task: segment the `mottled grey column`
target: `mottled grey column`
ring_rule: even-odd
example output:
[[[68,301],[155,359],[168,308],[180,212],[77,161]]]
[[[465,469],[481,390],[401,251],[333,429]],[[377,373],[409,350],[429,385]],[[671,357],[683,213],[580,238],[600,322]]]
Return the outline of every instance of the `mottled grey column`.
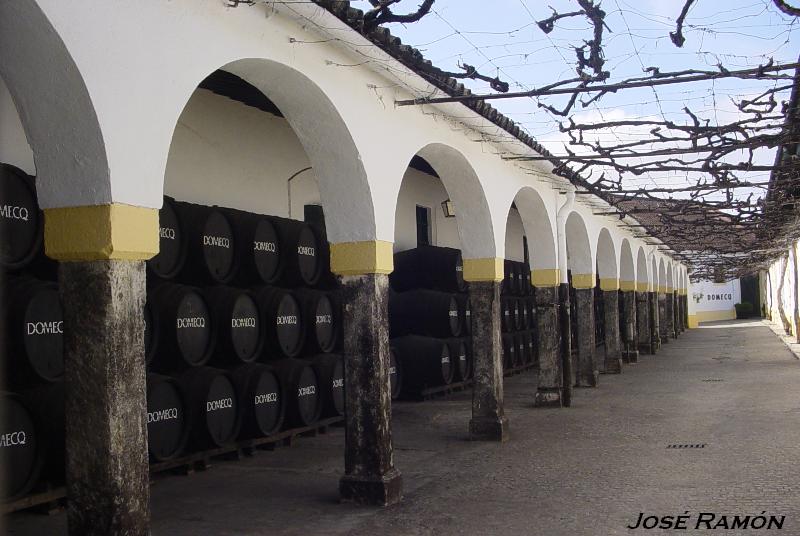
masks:
[[[576,301],[576,310],[571,313],[577,315],[577,375],[576,386],[581,387],[596,387],[598,383],[599,372],[595,356],[594,296],[594,288],[587,289],[575,289]]]
[[[623,307],[622,308],[624,332],[620,335],[623,342],[622,356],[623,360],[629,363],[637,363],[639,353],[638,346],[636,308],[636,292],[633,290],[622,292]]]
[[[675,324],[674,292],[667,292],[665,305],[666,309],[666,320],[667,325],[666,329],[668,337],[673,339],[677,337],[676,333]]]
[[[575,381],[575,374],[576,366],[573,359],[572,350],[572,328],[571,315],[574,314],[570,301],[570,286],[566,283],[561,283],[558,288],[559,316],[560,337],[562,378],[562,404],[566,407],[570,407]]]
[[[391,400],[389,382],[388,293],[388,276],[384,274],[341,276],[342,290],[346,400],[345,407],[345,474],[340,480],[340,493],[342,500],[367,505],[387,505],[400,502],[402,494],[402,476],[394,467],[391,428]]]
[[[660,341],[663,344],[667,344],[670,342],[669,325],[669,316],[667,306],[667,293],[660,292],[656,294],[658,301],[659,335]]]
[[[503,410],[503,375],[501,349],[501,331],[500,282],[490,281],[471,281],[469,285],[472,325],[473,365],[473,388],[472,417],[470,423],[470,439],[477,440],[506,441],[508,437],[508,422]]]
[[[649,303],[649,293],[645,291],[641,292],[636,291],[636,307],[637,321],[638,341],[639,351],[643,353],[651,354],[655,353],[652,343],[651,332],[650,310]]]
[[[603,292],[605,338],[605,373],[610,374],[617,374],[622,372],[622,361],[620,345],[619,320],[619,294],[618,290],[612,290]]]
[[[676,333],[679,334],[685,330],[682,313],[682,296],[676,289],[674,296],[674,312],[676,327]]]
[[[562,372],[560,350],[560,339],[558,310],[558,287],[537,287],[535,293],[536,308],[537,352],[539,359],[538,385],[533,405],[540,407],[560,407],[562,403]]]
[[[660,324],[659,311],[658,292],[648,292],[648,301],[650,316],[650,332],[652,352],[655,353],[659,350],[661,345],[660,334]]]
[[[64,313],[65,371],[66,467],[68,530],[71,536],[115,535],[136,536],[148,534],[149,485],[146,416],[146,395],[143,310],[145,299],[145,267],[143,261],[106,260],[86,262],[62,262],[59,268],[59,287]]]

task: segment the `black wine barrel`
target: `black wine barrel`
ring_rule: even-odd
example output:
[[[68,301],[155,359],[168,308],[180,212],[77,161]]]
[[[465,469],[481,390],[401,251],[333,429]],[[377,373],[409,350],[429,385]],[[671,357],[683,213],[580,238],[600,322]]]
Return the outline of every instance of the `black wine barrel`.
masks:
[[[446,292],[465,292],[469,286],[463,277],[463,263],[460,250],[451,248],[432,246],[419,246],[419,247],[394,254],[394,270],[390,276],[391,285],[393,289],[400,292],[414,289],[423,288],[438,290]]]
[[[39,427],[32,412],[18,396],[5,392],[0,392],[0,472],[4,477],[0,482],[0,501],[12,501],[25,495],[37,483],[43,467],[43,450],[44,446],[39,437]]]
[[[175,209],[175,201],[171,198],[165,197],[159,213],[159,253],[146,263],[151,273],[163,279],[173,279],[180,273],[186,263],[187,251],[187,239]]]
[[[248,363],[235,368],[231,373],[236,390],[239,394],[240,406],[242,410],[242,425],[240,437],[244,439],[257,438],[268,436],[278,432],[283,424],[285,412],[283,389],[277,374],[271,366],[255,363]]]
[[[504,275],[501,287],[501,294],[511,296],[516,295],[517,283],[514,262],[508,259],[504,259]]]
[[[200,285],[208,283],[228,284],[236,278],[240,258],[238,246],[232,225],[225,213],[219,208],[176,202],[174,208],[180,220],[186,241],[187,253],[186,261],[180,275],[181,280]]]
[[[517,330],[524,330],[529,328],[529,311],[526,302],[525,298],[519,298],[515,301],[517,302],[516,307],[517,312],[516,321],[516,326]]]
[[[413,395],[418,395],[421,390],[430,387],[450,384],[453,380],[456,369],[452,362],[450,351],[447,342],[439,339],[414,335],[392,339],[391,343],[402,366],[403,374],[403,391]]]
[[[307,352],[330,353],[335,349],[340,339],[340,320],[339,301],[334,293],[310,289],[296,288],[294,293],[301,307],[306,336],[305,347]]]
[[[304,222],[282,218],[272,218],[272,220],[284,250],[282,260],[284,265],[282,281],[288,287],[303,286],[316,286],[323,276],[327,263],[326,259],[328,255],[326,244],[317,234],[312,227]]]
[[[241,414],[238,394],[230,377],[225,371],[209,367],[194,367],[186,370],[176,377],[179,384],[185,394],[190,425],[190,433],[189,450],[200,450],[221,447],[234,441],[238,434],[241,423]]]
[[[317,374],[311,364],[304,360],[290,358],[275,362],[275,367],[285,391],[284,399],[286,403],[286,425],[292,427],[304,427],[313,425],[320,417],[322,409],[322,398],[320,394],[320,384]]]
[[[514,336],[511,334],[504,334],[501,336],[502,350],[502,361],[504,370],[514,368],[517,362],[517,347],[515,343]]]
[[[398,399],[402,391],[403,381],[403,376],[402,363],[397,359],[395,350],[392,346],[390,350],[389,377],[390,385],[390,391],[391,399],[394,400]]]
[[[17,392],[19,399],[33,416],[34,423],[42,459],[42,470],[40,480],[44,480],[55,486],[62,485],[65,480],[65,387],[63,382],[43,384]]]
[[[153,341],[155,357],[150,365],[154,370],[168,372],[191,366],[201,366],[208,362],[214,350],[216,335],[216,328],[211,311],[205,299],[199,290],[193,287],[169,283],[163,283],[149,290],[148,299],[154,328],[151,337]]]
[[[295,357],[302,352],[305,341],[305,325],[300,304],[291,291],[276,287],[263,286],[254,288],[252,292],[258,306],[265,333],[265,340],[271,352],[267,357],[277,357],[282,356]]]
[[[501,327],[504,332],[510,332],[516,330],[517,319],[519,315],[518,304],[517,300],[513,297],[507,296],[502,298],[501,299]]]
[[[448,345],[452,361],[454,362],[455,370],[454,380],[467,381],[471,376],[471,364],[467,342],[465,338],[452,338],[447,340]]]
[[[463,334],[467,335],[471,334],[471,303],[468,294],[462,294],[464,293],[454,295],[458,305],[459,316],[461,321],[462,331]]]
[[[390,291],[389,298],[389,313],[390,337],[398,337],[410,334],[416,334],[437,337],[458,337],[461,333],[461,321],[457,299],[454,294],[423,289],[399,293]]]
[[[520,265],[520,275],[521,279],[520,286],[520,295],[527,296],[531,294],[532,290],[531,272],[530,267],[528,263],[522,262]]]
[[[344,415],[345,409],[344,366],[344,362],[342,356],[338,354],[319,354],[312,359],[312,365],[318,377],[322,407],[321,417],[332,417]]]
[[[534,334],[534,330],[528,330],[520,333],[519,335],[522,339],[523,355],[523,362],[526,364],[533,364],[536,360],[536,351]]]
[[[64,370],[63,347],[63,315],[56,283],[45,282],[25,276],[8,278],[6,293],[6,303],[3,309],[9,338],[10,350],[5,361],[9,380],[16,385],[30,385],[41,381],[54,382],[62,378]]]
[[[284,266],[282,258],[284,251],[284,247],[280,240],[274,217],[231,209],[221,209],[227,217],[233,228],[235,239],[239,249],[240,261],[235,281],[241,286],[249,286],[259,284],[275,285],[279,283],[283,273]]]
[[[189,435],[189,422],[185,397],[178,382],[171,377],[150,373],[147,377],[147,419],[148,449],[150,460],[154,462],[161,462],[173,459],[181,454],[186,446]]]
[[[217,341],[214,355],[210,362],[220,365],[233,364],[252,362],[257,359],[261,353],[264,339],[259,309],[255,300],[249,292],[231,287],[218,286],[204,288],[203,294],[212,312],[213,322],[217,327]]]
[[[38,206],[34,178],[15,167],[7,164],[0,164],[0,267],[7,270],[17,270],[25,267],[40,254],[43,232],[43,218]]]

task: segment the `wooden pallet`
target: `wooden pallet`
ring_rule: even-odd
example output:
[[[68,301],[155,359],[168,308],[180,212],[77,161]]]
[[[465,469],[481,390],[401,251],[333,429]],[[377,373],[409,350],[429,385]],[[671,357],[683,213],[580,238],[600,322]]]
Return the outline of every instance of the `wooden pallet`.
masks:
[[[267,437],[240,441],[225,447],[200,451],[165,462],[154,463],[150,465],[151,480],[155,476],[169,473],[186,475],[209,469],[214,461],[239,460],[252,456],[256,450],[274,450],[278,445],[291,446],[297,437],[312,437],[327,433],[330,427],[343,425],[344,417],[339,416],[320,420],[312,426],[288,429]],[[63,486],[57,487],[48,486],[15,501],[0,504],[0,516],[21,510],[34,508],[44,513],[50,513],[60,508],[66,495],[66,490]]]

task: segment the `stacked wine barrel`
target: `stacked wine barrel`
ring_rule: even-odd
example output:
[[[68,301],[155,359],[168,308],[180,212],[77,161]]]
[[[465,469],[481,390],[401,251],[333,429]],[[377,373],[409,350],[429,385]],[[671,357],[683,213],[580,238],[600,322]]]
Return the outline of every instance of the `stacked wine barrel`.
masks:
[[[12,165],[0,164],[0,262],[2,286],[0,290],[1,335],[0,364],[3,383],[0,387],[0,474],[6,475],[0,482],[0,502],[13,501],[36,489],[60,485],[64,482],[63,320],[56,279],[56,264],[45,258],[42,245],[43,217],[37,202],[34,179]]]
[[[145,313],[148,378],[148,431],[151,462],[165,462],[185,452],[220,448],[240,440],[266,437],[283,429],[313,426],[320,418],[344,414],[344,374],[342,357],[337,352],[342,340],[339,295],[328,264],[329,256],[324,231],[298,221],[223,208],[186,203],[166,198],[160,213],[160,253],[148,262],[148,297]]]
[[[470,307],[460,250],[431,246],[420,247],[394,254],[394,271],[390,277],[391,288],[389,296],[389,323],[393,362],[390,371],[393,398],[399,397],[418,398],[428,389],[470,380],[472,373]]]
[[[504,261],[504,277],[501,288],[501,319],[503,367],[506,371],[523,368],[536,363],[536,343],[535,339],[536,329],[536,309],[534,297],[534,289],[531,283],[531,273],[527,263],[509,260]]]

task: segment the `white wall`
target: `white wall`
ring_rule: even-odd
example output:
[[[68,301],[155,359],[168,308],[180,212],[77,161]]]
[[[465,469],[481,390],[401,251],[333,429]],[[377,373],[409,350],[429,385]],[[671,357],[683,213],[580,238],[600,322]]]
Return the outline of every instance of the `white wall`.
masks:
[[[690,324],[735,318],[735,311],[734,304],[741,302],[741,294],[740,283],[738,278],[724,283],[716,283],[709,281],[692,282],[688,295]]]
[[[766,272],[762,273],[761,281],[762,289],[762,299],[766,309],[768,317],[773,321],[783,326],[786,332],[798,336],[798,319],[795,314],[796,301],[795,292],[795,278],[798,277],[795,262],[795,256],[800,254],[800,242],[794,242],[794,253],[790,248],[785,255],[774,262]]]
[[[311,165],[302,146],[285,119],[203,89],[198,89],[188,102],[177,124],[168,157],[165,182],[165,194],[180,200],[227,207],[302,220],[304,216],[303,209],[304,204],[320,204],[320,198],[313,170],[303,171],[289,182],[289,178]],[[291,215],[289,205],[291,192]]]
[[[0,162],[11,164],[34,176],[36,175],[33,153],[28,143],[22,124],[11,96],[4,82],[0,77]]]
[[[525,233],[522,220],[519,213],[515,208],[510,208],[508,216],[506,229],[505,246],[505,258],[510,260],[519,261],[524,261],[524,256],[523,237]]]
[[[416,223],[416,206],[423,206],[430,209],[431,217],[431,241],[432,245],[461,249],[461,245],[456,218],[446,218],[440,204],[449,197],[448,193],[440,179],[409,167],[404,176],[398,197],[395,215],[395,236],[394,251],[397,252],[415,248],[417,244]]]

